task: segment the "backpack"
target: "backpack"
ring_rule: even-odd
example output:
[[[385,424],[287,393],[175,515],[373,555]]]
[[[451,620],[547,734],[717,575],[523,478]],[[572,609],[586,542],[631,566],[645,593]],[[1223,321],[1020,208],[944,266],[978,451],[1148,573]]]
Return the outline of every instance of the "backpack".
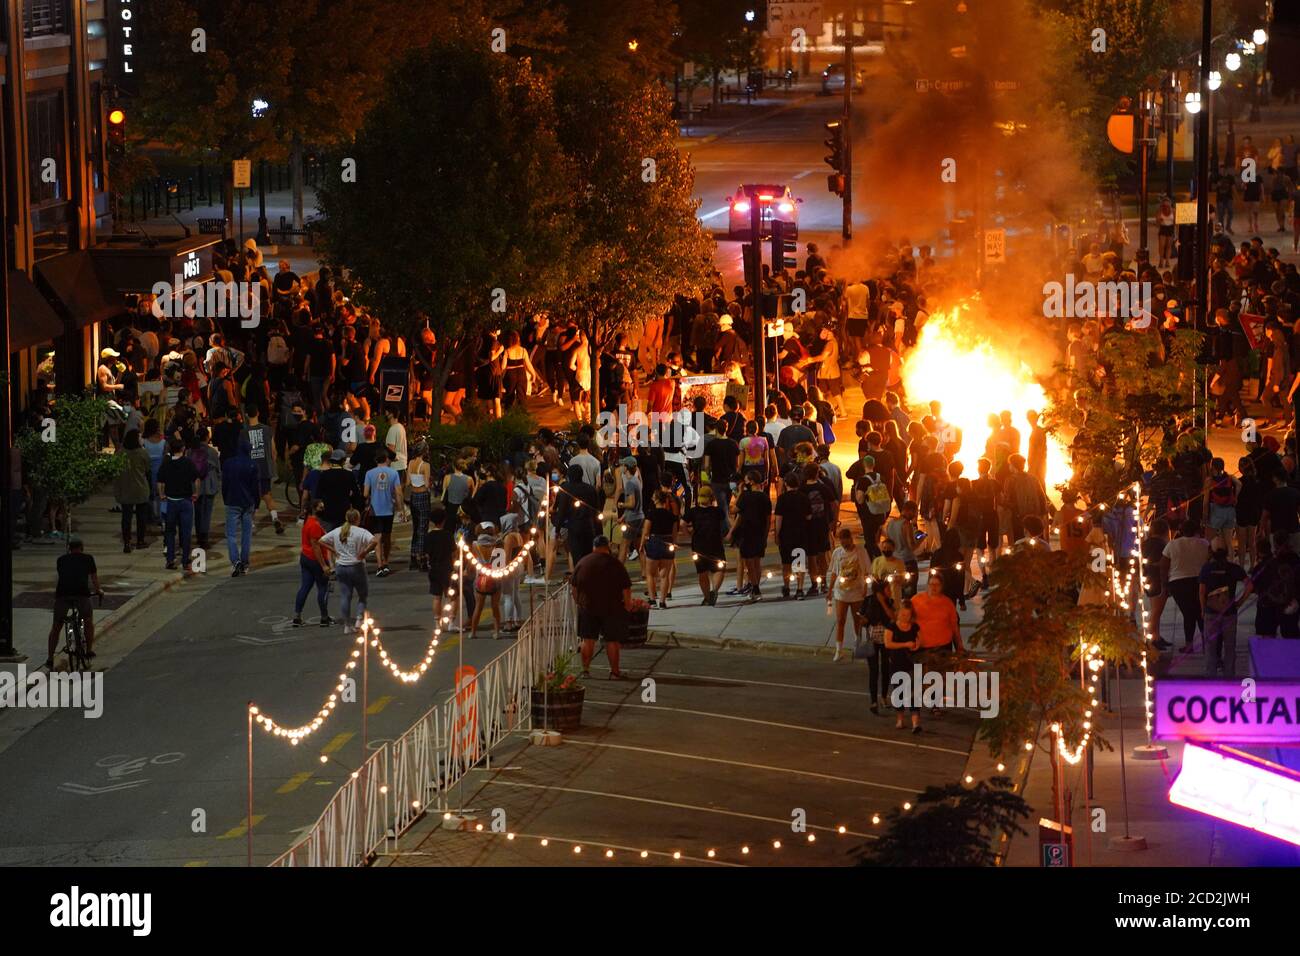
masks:
[[[1225,474],[1215,479],[1209,493],[1209,499],[1212,504],[1224,507],[1230,507],[1235,506],[1237,498],[1235,486],[1231,477]]]
[[[1296,602],[1297,594],[1297,563],[1293,561],[1275,560],[1275,569],[1263,591],[1263,596],[1274,606],[1279,609],[1285,609]]]
[[[892,500],[889,490],[878,475],[873,475],[871,484],[866,490],[866,504],[868,512],[874,515],[886,515],[891,511]]]
[[[764,436],[755,435],[750,436],[743,453],[743,462],[741,473],[746,473],[751,470],[757,471],[765,480],[767,476],[769,444]]]
[[[201,446],[190,450],[189,458],[196,470],[198,476],[201,481],[206,479],[209,470],[208,465],[208,459],[206,451]]]

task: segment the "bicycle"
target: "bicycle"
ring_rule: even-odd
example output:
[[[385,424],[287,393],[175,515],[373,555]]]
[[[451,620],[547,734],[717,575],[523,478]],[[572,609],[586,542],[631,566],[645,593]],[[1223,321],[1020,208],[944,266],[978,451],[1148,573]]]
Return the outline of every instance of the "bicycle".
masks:
[[[65,647],[60,651],[68,656],[68,671],[85,672],[91,669],[90,659],[91,653],[85,638],[84,623],[78,606],[74,603],[67,611],[64,621]],[[99,606],[103,606],[104,591],[97,593]]]

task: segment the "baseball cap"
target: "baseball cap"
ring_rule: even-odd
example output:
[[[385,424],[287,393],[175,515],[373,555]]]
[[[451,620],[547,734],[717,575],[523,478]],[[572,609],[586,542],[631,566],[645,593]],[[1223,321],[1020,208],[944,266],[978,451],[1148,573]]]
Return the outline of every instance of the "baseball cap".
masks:
[[[346,461],[347,455],[343,449],[336,449],[330,453],[329,460],[334,463],[343,463]]]
[[[495,543],[495,539],[489,534],[480,534],[476,540],[476,544],[482,546],[489,546]]]
[[[608,536],[603,535],[598,535],[592,540],[593,548],[607,547],[610,544]]]
[[[115,358],[120,357],[120,353],[111,347],[104,347],[100,353],[101,357],[111,357]]]
[[[629,468],[635,468],[637,465],[637,461],[635,457],[629,455],[622,458],[621,460],[621,464]]]

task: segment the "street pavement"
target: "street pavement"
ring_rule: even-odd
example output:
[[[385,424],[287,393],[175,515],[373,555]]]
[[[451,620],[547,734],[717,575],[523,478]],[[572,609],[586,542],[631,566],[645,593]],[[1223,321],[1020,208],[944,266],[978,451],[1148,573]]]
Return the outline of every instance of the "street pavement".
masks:
[[[966,766],[976,716],[955,710],[927,720],[925,735],[895,730],[889,712],[874,716],[867,708],[864,668],[743,651],[677,648],[656,643],[624,652],[623,663],[634,682],[601,681],[599,664],[588,682],[581,727],[556,747],[530,746],[526,740],[504,746],[488,768],[472,771],[461,795],[452,790],[448,806],[484,825],[484,830],[447,830],[438,812],[423,819],[376,863],[382,866],[475,866],[624,864],[679,865],[845,865],[853,862],[852,851],[872,841],[881,830],[872,818],[913,799],[922,788],[959,780]],[[490,831],[495,818],[516,838]]]

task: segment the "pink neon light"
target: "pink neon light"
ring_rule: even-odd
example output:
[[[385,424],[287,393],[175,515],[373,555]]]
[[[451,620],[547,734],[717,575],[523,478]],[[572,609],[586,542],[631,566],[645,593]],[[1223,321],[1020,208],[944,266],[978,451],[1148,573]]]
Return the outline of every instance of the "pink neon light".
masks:
[[[1240,751],[1224,747],[1210,749],[1189,743],[1185,746],[1181,772],[1169,792],[1169,799],[1174,804],[1248,828],[1300,847],[1300,775],[1281,766]]]

